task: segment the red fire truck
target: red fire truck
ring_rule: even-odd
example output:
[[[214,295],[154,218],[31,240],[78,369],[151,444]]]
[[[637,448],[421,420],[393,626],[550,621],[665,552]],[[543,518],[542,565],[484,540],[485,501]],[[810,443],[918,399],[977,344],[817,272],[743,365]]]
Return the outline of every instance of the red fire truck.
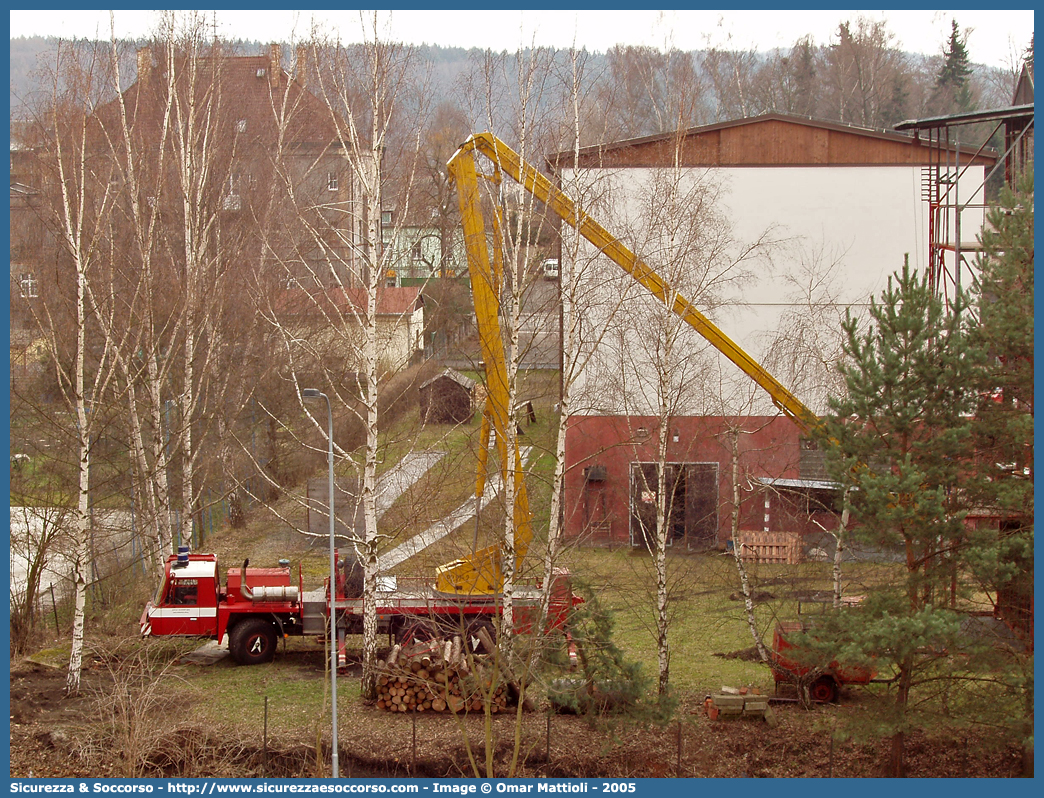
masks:
[[[289,562],[282,559],[276,567],[249,567],[249,561],[228,570],[222,585],[217,557],[212,554],[191,554],[184,548],[166,562],[164,578],[153,600],[147,604],[140,621],[142,636],[189,636],[222,640],[227,633],[230,652],[238,664],[256,664],[272,661],[279,639],[292,636],[325,636],[329,633],[331,604],[335,614],[340,656],[343,663],[345,635],[362,633],[362,598],[355,565],[350,558],[339,559],[335,600],[330,602],[329,578],[320,589],[305,591],[299,568],[295,585]],[[501,613],[502,599],[495,595],[451,595],[439,592],[424,581],[382,576],[377,596],[378,632],[399,638],[456,633],[474,641],[478,628],[493,629],[493,618]],[[552,576],[549,613],[545,630],[562,629],[571,608],[583,600],[571,592],[568,571],[556,570]],[[539,609],[541,585],[517,586],[512,597],[516,632],[529,632]]]

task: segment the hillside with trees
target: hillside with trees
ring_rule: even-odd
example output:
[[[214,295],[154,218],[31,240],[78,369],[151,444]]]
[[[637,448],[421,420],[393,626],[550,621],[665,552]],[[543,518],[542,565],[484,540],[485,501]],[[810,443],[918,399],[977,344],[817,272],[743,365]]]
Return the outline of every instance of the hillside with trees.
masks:
[[[947,46],[933,57],[899,51],[886,23],[857,18],[842,24],[828,42],[813,42],[810,37],[799,38],[789,50],[737,51],[720,48],[698,51],[665,53],[646,47],[616,46],[606,53],[584,52],[587,91],[598,97],[608,110],[607,119],[586,132],[584,144],[665,132],[681,124],[698,125],[772,112],[790,113],[873,128],[887,128],[905,119],[969,110],[1003,107],[1009,103],[1019,64],[1007,70],[975,64],[974,40],[954,24]],[[467,111],[471,129],[484,129],[485,117],[469,84],[484,56],[481,50],[425,45],[414,48],[415,57],[429,70],[433,105],[453,104]],[[12,39],[10,96],[13,121],[22,117],[22,107],[39,91],[39,70],[54,54],[58,40],[38,36]],[[684,83],[692,99],[686,112],[679,118],[663,117],[664,90]],[[517,71],[517,59],[531,57],[530,52],[494,54],[505,62],[501,85],[492,93],[506,103],[518,98],[505,76]],[[233,51],[249,56],[267,50],[268,42],[230,41]],[[567,58],[564,52],[551,54],[556,69],[565,69]],[[658,73],[671,76],[670,83],[649,79]],[[294,48],[290,43],[281,44],[288,60]]]

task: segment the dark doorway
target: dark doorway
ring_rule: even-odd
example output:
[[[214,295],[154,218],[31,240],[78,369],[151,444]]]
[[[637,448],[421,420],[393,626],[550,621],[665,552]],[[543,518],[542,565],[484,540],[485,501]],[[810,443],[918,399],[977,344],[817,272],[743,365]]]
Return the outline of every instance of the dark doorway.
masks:
[[[690,549],[706,548],[714,543],[717,531],[718,463],[665,463],[663,487],[666,493],[666,514],[667,546],[682,542]],[[632,545],[655,548],[658,479],[657,463],[632,463],[630,485],[630,537]]]

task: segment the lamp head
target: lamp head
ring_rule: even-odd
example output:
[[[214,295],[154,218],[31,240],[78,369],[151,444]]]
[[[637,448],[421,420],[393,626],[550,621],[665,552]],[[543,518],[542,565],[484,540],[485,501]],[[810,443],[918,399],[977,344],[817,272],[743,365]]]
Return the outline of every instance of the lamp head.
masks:
[[[322,392],[317,389],[313,388],[304,388],[301,392],[301,396],[303,399],[320,398],[323,396]]]

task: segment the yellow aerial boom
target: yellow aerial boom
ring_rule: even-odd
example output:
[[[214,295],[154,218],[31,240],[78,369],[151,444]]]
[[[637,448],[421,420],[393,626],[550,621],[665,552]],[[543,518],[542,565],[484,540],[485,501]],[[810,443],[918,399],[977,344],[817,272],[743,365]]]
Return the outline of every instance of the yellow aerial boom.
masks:
[[[498,319],[501,260],[498,214],[494,215],[494,264],[490,263],[475,154],[483,154],[493,165],[493,175],[481,175],[498,182],[505,173],[579,233],[688,324],[768,393],[776,407],[806,431],[818,426],[819,418],[762,366],[611,233],[584,212],[577,210],[575,202],[490,132],[471,135],[448,162],[448,171],[457,188],[481,349],[486,366],[488,398],[483,424],[484,436],[493,425],[503,478],[513,480],[516,498],[514,509],[516,562],[522,561],[532,538],[532,526],[519,452],[508,453],[509,397],[503,341]],[[436,587],[441,591],[455,593],[497,593],[503,587],[500,546],[492,546],[438,568]],[[484,461],[481,465],[477,489],[481,496]]]

